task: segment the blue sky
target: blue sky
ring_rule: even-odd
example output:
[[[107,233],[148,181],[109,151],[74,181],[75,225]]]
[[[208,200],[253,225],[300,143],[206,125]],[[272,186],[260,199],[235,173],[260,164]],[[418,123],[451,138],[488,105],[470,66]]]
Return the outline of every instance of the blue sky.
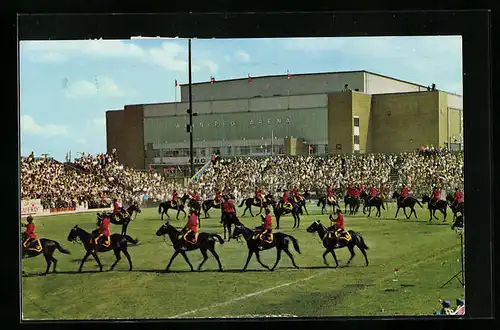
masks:
[[[96,41],[77,41],[26,41],[20,43],[20,99],[21,155],[27,155],[33,150],[37,156],[45,152],[62,161],[69,150],[74,158],[78,152],[90,152],[94,154],[106,151],[105,122],[105,110],[121,109],[127,104],[163,102],[172,102],[180,99],[180,89],[175,87],[175,78],[182,84],[188,83],[187,58],[187,40],[130,40]],[[440,37],[409,37],[319,38],[192,40],[193,63],[193,82],[209,81],[211,74],[218,80],[253,76],[283,74],[288,70],[292,74],[335,71],[366,70],[425,85],[435,83],[438,89],[462,94],[462,37],[444,36]]]

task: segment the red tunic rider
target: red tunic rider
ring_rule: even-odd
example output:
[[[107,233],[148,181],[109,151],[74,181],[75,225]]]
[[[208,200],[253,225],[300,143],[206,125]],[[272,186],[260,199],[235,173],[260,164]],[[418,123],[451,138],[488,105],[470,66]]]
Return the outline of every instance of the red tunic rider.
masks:
[[[300,196],[298,190],[296,186],[294,186],[292,190],[294,200],[297,204],[300,200]]]
[[[352,191],[352,197],[355,198],[359,198],[360,196],[360,192],[359,188],[354,188]]]
[[[328,187],[327,192],[327,197],[328,201],[332,203],[335,202],[335,198],[334,196],[333,189],[330,187]]]
[[[110,220],[108,216],[104,215],[103,216],[99,230],[99,234],[96,239],[95,237],[94,243],[97,245],[98,244],[98,240],[103,236],[107,237],[105,242],[103,242],[103,246],[108,247],[109,247],[111,243],[110,240],[110,233],[109,228]]]
[[[289,192],[286,190],[284,190],[283,197],[283,207],[290,209],[293,207],[289,201]]]
[[[454,201],[455,205],[457,205],[464,202],[464,197],[462,192],[457,188],[455,190],[454,197]]]
[[[265,211],[266,214],[263,220],[262,230],[258,235],[259,240],[260,238],[261,243],[272,243],[273,239],[272,234],[272,217],[268,208],[266,208]],[[260,245],[259,248],[262,249],[262,245]]]
[[[349,198],[353,198],[354,196],[353,191],[354,193],[354,190],[352,186],[350,184],[347,189],[347,194]]]
[[[344,223],[344,219],[342,213],[340,209],[337,209],[337,219],[335,219],[335,224],[329,229],[334,229],[335,231],[335,236],[336,236],[338,240],[342,239],[346,241],[350,241],[350,235],[345,230]],[[334,220],[331,214],[330,216],[330,220],[334,222]],[[338,242],[337,245],[339,245]]]
[[[409,190],[407,186],[405,185],[404,184],[401,190],[400,196],[401,202],[404,202],[409,196]]]
[[[177,204],[178,194],[176,190],[174,190],[173,193],[171,203],[171,207],[175,207]]]
[[[191,213],[188,219],[188,222],[184,229],[184,232],[183,237],[185,242],[188,243],[192,244],[196,244],[198,236],[198,216],[196,210],[191,209]],[[187,247],[185,246],[182,248],[184,249]]]
[[[122,219],[121,218],[120,216],[121,208],[116,198],[114,199],[113,200],[113,211],[112,213],[115,218],[117,217],[119,218],[118,220]]]
[[[23,234],[24,238],[23,247],[34,251],[39,252],[42,250],[42,246],[39,239],[38,239],[36,234],[35,233],[35,226],[33,222],[33,218],[31,215],[27,217],[27,222],[29,222],[25,225],[26,229]],[[32,248],[28,248],[28,247],[35,239],[37,243],[37,245],[36,246]]]
[[[219,190],[217,189],[215,193],[216,197],[215,195],[215,203],[213,204],[217,205],[220,204],[221,199],[221,195]]]
[[[222,206],[222,212],[221,223],[223,223],[224,216],[227,220],[234,220],[235,223],[237,219],[236,216],[235,206],[234,203],[229,197],[225,196],[223,197],[224,201],[224,202]]]
[[[371,187],[370,192],[370,200],[373,200],[373,198],[377,197],[377,191],[376,187],[372,186],[374,187]]]
[[[433,203],[434,205],[440,200],[441,196],[441,191],[435,186],[433,190],[431,200],[435,203]]]

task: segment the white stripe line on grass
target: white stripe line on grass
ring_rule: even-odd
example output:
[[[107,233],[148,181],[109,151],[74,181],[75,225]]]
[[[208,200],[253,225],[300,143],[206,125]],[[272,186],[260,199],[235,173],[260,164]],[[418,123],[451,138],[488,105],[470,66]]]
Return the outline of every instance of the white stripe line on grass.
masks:
[[[204,311],[210,310],[210,309],[226,305],[249,298],[269,292],[277,289],[313,279],[333,270],[334,269],[324,271],[315,275],[295,281],[286,283],[259,291],[245,295],[240,297],[234,298],[225,302],[219,303],[206,307],[198,309],[175,315],[169,318],[177,318],[193,314]]]

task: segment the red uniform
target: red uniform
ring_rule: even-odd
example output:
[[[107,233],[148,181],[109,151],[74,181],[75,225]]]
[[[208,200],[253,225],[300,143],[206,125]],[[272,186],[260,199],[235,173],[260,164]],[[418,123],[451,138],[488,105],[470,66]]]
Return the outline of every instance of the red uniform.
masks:
[[[28,223],[26,227],[26,229],[24,233],[25,237],[28,238],[32,239],[36,239],[37,237],[35,233],[35,225],[32,223]]]
[[[265,196],[265,193],[263,189],[262,188],[259,192],[259,197],[262,198]]]
[[[120,213],[120,207],[118,203],[119,202],[114,202],[113,207],[113,214],[117,214]]]
[[[189,217],[188,222],[188,229],[192,232],[197,233],[198,231],[198,218],[197,214],[193,212]]]
[[[464,197],[462,192],[458,191],[456,192],[455,192],[454,196],[454,200],[458,203],[463,203],[464,201]]]
[[[293,191],[293,195],[297,200],[299,198],[299,194],[298,190],[294,188]]]
[[[336,220],[335,224],[338,229],[346,230],[344,228],[344,219],[342,214],[339,214],[337,219]]]
[[[260,194],[262,193],[258,190],[256,190],[255,193],[255,199],[260,199]]]
[[[334,196],[333,193],[332,187],[331,189],[330,186],[327,190],[328,197],[333,197]]]
[[[361,185],[359,188],[360,192],[363,192],[365,190],[365,186]]]
[[[178,199],[178,195],[177,192],[174,192],[173,194],[172,201],[176,201]]]
[[[283,201],[284,203],[288,203],[289,201],[289,192],[287,191],[285,191],[283,195]]]
[[[377,195],[377,189],[374,187],[371,188],[370,196],[372,197],[376,197]]]
[[[352,187],[348,187],[347,189],[347,193],[348,197],[354,197],[353,192],[354,191]]]
[[[440,190],[438,189],[437,189],[433,191],[432,194],[432,200],[440,200],[441,194]]]
[[[192,198],[194,200],[199,201],[200,199],[199,195],[196,193],[195,193]]]
[[[227,200],[223,205],[223,211],[226,213],[235,213],[235,208],[234,204],[232,200]]]
[[[360,193],[359,189],[355,188],[356,189],[353,189],[352,193],[352,197],[357,198],[359,198],[360,194]]]
[[[215,196],[216,201],[220,201],[221,197],[220,192],[216,191],[216,198]]]
[[[409,194],[409,189],[407,187],[403,187],[405,188],[402,188],[400,196],[402,197],[400,198],[408,198]]]
[[[108,217],[104,217],[102,221],[99,229],[100,233],[106,236],[110,236],[109,226],[110,220]]]
[[[263,225],[263,229],[268,231],[272,230],[272,219],[271,214],[267,214],[265,217],[264,223]]]

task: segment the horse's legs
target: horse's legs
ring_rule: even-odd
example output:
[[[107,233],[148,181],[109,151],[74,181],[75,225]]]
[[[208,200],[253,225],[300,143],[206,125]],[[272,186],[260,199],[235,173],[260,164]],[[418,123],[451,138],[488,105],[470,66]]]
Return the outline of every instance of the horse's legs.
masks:
[[[446,214],[446,209],[441,209],[439,210],[443,213],[444,217],[443,222],[446,222],[447,212]]]
[[[368,207],[369,209],[368,217],[372,216],[371,215],[371,211],[372,207],[370,206]]]
[[[297,266],[294,259],[292,254],[291,253],[288,248],[288,246],[285,246],[284,251],[290,258],[294,267],[297,269],[299,269],[299,266]]]
[[[226,227],[227,225],[225,221],[223,222],[224,236],[224,242],[226,239]]]
[[[259,251],[255,251],[256,257],[258,262],[265,268],[269,270],[270,269],[267,265],[263,264],[261,260],[260,259],[260,255]]]
[[[101,263],[99,258],[98,257],[97,252],[93,252],[91,253],[95,260],[97,262],[100,269],[100,272],[102,272],[102,269],[103,267]]]
[[[401,206],[397,205],[397,209],[396,213],[395,218],[397,218],[398,213],[400,209],[400,207]]]
[[[44,255],[46,262],[47,266],[44,275],[48,274],[50,267],[51,263],[54,263],[54,271],[55,273],[55,269],[57,261],[57,260],[53,258],[50,254],[44,254]]]
[[[183,257],[190,267],[191,271],[194,271],[194,269],[192,265],[189,260],[185,251],[182,251],[180,252]]]
[[[247,267],[254,252],[250,250],[249,250],[246,263],[243,268],[242,271],[245,271]]]
[[[366,252],[364,249],[358,246],[358,247],[364,256],[366,262],[366,266],[368,266],[369,263],[368,260]]]
[[[113,270],[117,263],[121,260],[120,249],[116,248],[113,250],[116,258],[115,262],[113,263],[110,269],[111,270]]]
[[[331,251],[325,250],[325,252],[323,254],[323,260],[326,266],[330,266],[329,265],[327,261],[326,258],[327,254]]]
[[[79,272],[81,272],[83,267],[84,262],[86,261],[91,254],[91,252],[89,251],[87,251],[84,257],[81,262],[79,269]]]
[[[304,201],[304,210],[305,210],[307,215],[309,215],[306,207],[306,203]]]
[[[261,214],[262,210],[262,206],[260,206],[259,212],[256,214],[257,216]]]
[[[249,207],[248,208],[250,213],[252,217],[254,217],[251,206],[253,205],[249,205]]]
[[[336,268],[339,266],[338,261],[336,255],[334,251],[334,250],[333,248],[330,252],[332,255],[336,263],[335,269]]]
[[[281,254],[282,250],[281,249],[277,247],[276,250],[277,248],[277,257],[276,261],[274,265],[270,270],[273,271],[274,271],[274,270],[278,264],[281,258]]]
[[[348,246],[349,251],[351,254],[351,256],[347,263],[349,265],[352,259],[354,258],[355,254],[353,246],[348,245],[350,246]]]
[[[406,207],[403,207],[403,210],[406,218],[409,219],[409,217],[406,212]]]
[[[219,266],[219,271],[223,271],[222,265],[219,257],[215,250],[215,248],[216,247],[212,246],[208,248],[210,249],[209,250],[215,258],[216,259]]]
[[[175,258],[175,257],[180,253],[176,250],[172,256],[166,268],[166,271],[169,271],[169,269],[172,263]]]
[[[176,217],[177,221],[181,210],[179,209],[181,208],[177,209],[177,213]]]
[[[232,240],[231,239],[232,231],[232,224],[230,221],[227,225],[228,229],[228,237],[229,235],[228,241]]]
[[[200,252],[202,253],[203,259],[202,261],[199,265],[197,270],[200,271],[202,266],[206,261],[208,258],[208,254],[207,256],[206,250],[200,248]]]

